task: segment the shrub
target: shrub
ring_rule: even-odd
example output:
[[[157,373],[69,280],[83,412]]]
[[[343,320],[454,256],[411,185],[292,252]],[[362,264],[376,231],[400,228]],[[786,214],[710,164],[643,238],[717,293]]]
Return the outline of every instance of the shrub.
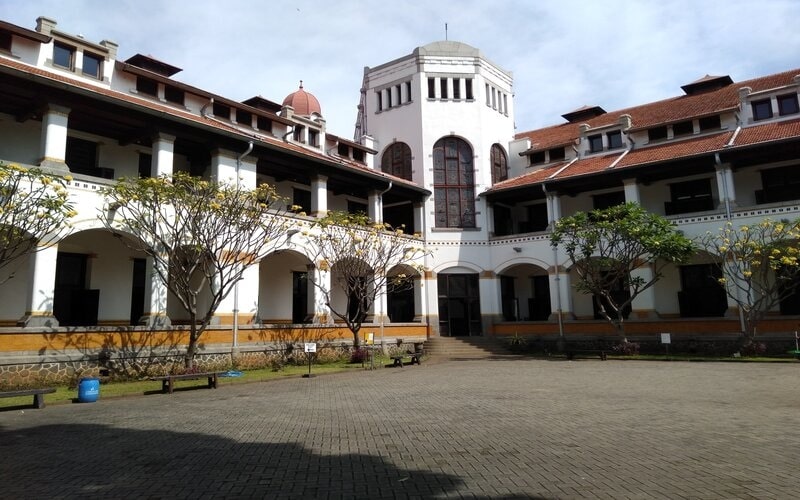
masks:
[[[616,354],[623,355],[638,355],[640,351],[640,344],[635,342],[622,342],[622,343],[615,345],[612,349]]]
[[[362,363],[369,359],[368,356],[368,352],[366,348],[361,347],[352,351],[350,359],[350,363]]]
[[[754,357],[761,356],[765,354],[767,350],[766,344],[762,342],[758,342],[748,339],[743,343],[741,347],[740,352],[742,356],[750,357]]]

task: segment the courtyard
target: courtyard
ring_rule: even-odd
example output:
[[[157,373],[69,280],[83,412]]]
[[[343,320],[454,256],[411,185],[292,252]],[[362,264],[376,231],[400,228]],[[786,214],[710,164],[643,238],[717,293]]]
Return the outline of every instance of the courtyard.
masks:
[[[796,498],[800,457],[797,434],[800,363],[715,363],[515,359],[434,362],[413,366],[248,384],[112,399],[86,404],[51,405],[43,409],[0,411],[0,498],[354,498]]]

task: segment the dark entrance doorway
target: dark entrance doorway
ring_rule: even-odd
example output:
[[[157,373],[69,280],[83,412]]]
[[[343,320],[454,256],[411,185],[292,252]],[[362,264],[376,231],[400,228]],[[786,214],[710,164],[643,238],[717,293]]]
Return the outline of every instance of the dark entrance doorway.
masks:
[[[308,316],[308,289],[307,272],[298,271],[294,271],[292,281],[292,323],[298,324],[305,323]]]
[[[84,254],[59,252],[57,257],[54,296],[53,311],[61,326],[92,326],[97,324],[99,297],[99,290],[91,290],[87,288],[88,256]]]
[[[414,291],[413,287],[396,290],[390,290],[387,296],[387,312],[389,319],[392,323],[413,322],[414,318]]]
[[[479,293],[479,280],[477,274],[442,274],[438,275],[439,319],[440,334],[444,336],[465,336],[481,334],[481,319]]]
[[[145,285],[146,285],[146,259],[135,258],[133,261],[133,271],[131,296],[130,325],[137,325],[144,314]]]

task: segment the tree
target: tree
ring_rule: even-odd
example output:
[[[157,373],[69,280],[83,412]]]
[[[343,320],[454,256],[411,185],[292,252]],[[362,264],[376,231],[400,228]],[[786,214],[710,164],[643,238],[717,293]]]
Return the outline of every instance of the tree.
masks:
[[[723,276],[720,280],[727,293],[736,303],[740,309],[744,326],[743,337],[751,342],[756,334],[757,325],[771,309],[796,291],[800,283],[800,219],[793,221],[776,221],[765,219],[752,226],[743,225],[737,228],[730,221],[716,233],[708,232],[700,241],[700,245],[710,252],[720,256]]]
[[[177,299],[189,317],[189,341],[185,355],[185,365],[190,368],[196,353],[198,341],[210,323],[220,303],[227,297],[246,269],[257,263],[284,241],[281,237],[287,232],[288,223],[277,208],[283,204],[271,186],[263,184],[252,190],[235,185],[204,180],[177,172],[171,177],[124,179],[103,191],[110,208],[99,215],[105,226],[116,233],[123,231],[130,233],[134,238],[121,237],[120,241],[130,248],[144,253],[153,260],[153,268],[159,280]],[[207,292],[208,307],[203,311],[198,306],[198,297]]]
[[[423,269],[419,259],[426,253],[418,238],[403,234],[402,228],[394,229],[389,224],[371,222],[366,215],[340,212],[329,212],[326,217],[314,221],[309,231],[303,232],[312,244],[315,264],[319,272],[331,274],[330,288],[318,280],[311,280],[315,287],[322,295],[326,305],[334,316],[344,322],[352,333],[355,347],[360,345],[359,331],[371,308],[384,289],[389,293],[413,287],[413,277],[403,273],[389,274],[393,267],[399,264],[407,265],[419,272]],[[347,299],[345,305],[336,306],[332,300],[333,290],[340,290]]]
[[[68,198],[66,183],[72,180],[71,176],[60,177],[49,175],[40,169],[34,168],[30,169],[11,164],[7,165],[0,161],[0,285],[13,277],[22,257],[56,242],[69,230],[68,220],[76,215]]]
[[[659,215],[650,213],[634,203],[628,203],[601,210],[595,210],[589,213],[579,212],[572,216],[560,219],[551,235],[551,245],[562,246],[577,273],[578,279],[574,286],[578,291],[598,296],[600,314],[615,327],[623,343],[627,342],[624,328],[625,312],[638,295],[652,286],[661,278],[664,266],[671,263],[679,263],[689,258],[694,252],[694,243],[676,230],[670,221]],[[652,274],[649,279],[632,273],[645,265],[652,265]]]

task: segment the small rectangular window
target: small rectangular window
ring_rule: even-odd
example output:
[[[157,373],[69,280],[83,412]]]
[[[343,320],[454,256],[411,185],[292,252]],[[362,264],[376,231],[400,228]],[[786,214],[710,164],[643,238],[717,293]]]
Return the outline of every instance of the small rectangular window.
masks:
[[[308,134],[308,141],[309,145],[316,147],[320,146],[319,145],[318,143],[319,141],[319,133],[318,131],[309,129]]]
[[[659,127],[655,127],[648,130],[648,141],[652,142],[655,141],[665,139],[667,138],[667,126],[661,126]]]
[[[773,114],[772,113],[771,99],[765,99],[757,101],[751,103],[752,110],[753,114],[753,118],[755,121],[767,119],[772,118]]]
[[[386,105],[387,109],[392,108],[394,104],[393,103],[392,89],[391,87],[385,90],[386,94]]]
[[[404,83],[405,87],[406,95],[405,102],[410,102],[412,101],[411,92],[411,83],[412,82],[408,81]]]
[[[293,206],[293,212],[298,213],[302,212],[309,213],[311,212],[311,192],[301,189],[293,188],[293,196],[292,200]]]
[[[98,55],[92,54],[84,51],[83,56],[83,63],[82,74],[98,79],[102,78],[101,70],[102,66],[102,62],[104,58]]]
[[[602,134],[597,134],[588,137],[589,145],[589,149],[591,153],[602,151],[603,147]]]
[[[721,128],[721,120],[719,115],[708,116],[710,117],[699,118],[699,127],[701,131],[712,130],[717,130]]]
[[[0,32],[0,50],[7,52],[11,52],[12,44],[12,35],[8,32]]]
[[[561,160],[565,159],[565,148],[553,148],[548,151],[549,157],[549,161],[552,162]]]
[[[676,123],[672,125],[673,133],[674,137],[685,135],[689,135],[693,134],[693,121],[685,121],[683,122]]]
[[[153,96],[157,96],[158,90],[158,83],[151,79],[140,76],[137,77],[136,89],[138,93],[146,94]]]
[[[433,78],[428,78],[428,98],[430,99],[434,99],[435,97],[435,79]]]
[[[488,106],[491,106],[491,98],[490,87],[487,83],[485,86],[486,101],[486,105]]]
[[[382,112],[383,108],[383,98],[382,93],[383,92],[380,91],[376,92],[377,106],[377,110]]]
[[[456,99],[461,99],[461,79],[459,78],[454,78],[452,79],[453,85],[453,98]]]
[[[165,99],[169,102],[180,105],[184,104],[185,95],[183,90],[177,88],[166,84],[165,89]]]
[[[448,97],[448,79],[446,78],[440,78],[440,98],[443,99],[447,99]]]
[[[138,174],[140,178],[151,178],[152,162],[152,155],[144,153],[139,153],[138,170]]]
[[[75,48],[73,47],[58,43],[54,43],[53,62],[54,65],[72,70],[74,67],[74,60]]]
[[[399,84],[395,86],[396,94],[396,105],[399,105],[403,102],[402,97],[401,84],[400,86]]]
[[[222,104],[223,103],[214,102],[213,107],[213,115],[217,118],[226,119],[230,119],[231,115],[231,108],[226,105]]]
[[[293,132],[293,140],[297,142],[304,142],[304,127],[299,126],[295,126]]]
[[[252,113],[241,109],[236,109],[236,119],[237,123],[250,127],[252,126]]]
[[[346,157],[346,158],[350,156],[349,152],[349,148],[346,144],[340,143],[337,146],[337,152],[339,156]]]
[[[475,99],[474,98],[473,91],[473,80],[471,79],[465,79],[465,87],[466,99],[471,100]]]
[[[357,149],[353,149],[353,158],[354,160],[359,162],[364,163],[365,159],[365,154],[363,150]]]
[[[530,159],[530,164],[532,165],[545,163],[545,152],[541,151],[543,152],[536,152],[529,155]]]
[[[497,109],[497,92],[496,90],[493,86],[491,89],[491,93],[492,107],[493,109]]]
[[[268,132],[272,132],[272,120],[263,116],[257,116],[257,128],[261,131]]]
[[[614,191],[614,192],[592,195],[593,203],[593,209],[597,210],[601,210],[624,204],[626,200],[625,199],[624,191]]]
[[[505,114],[508,114],[508,96],[507,94],[503,94],[503,109]]]
[[[798,107],[798,97],[796,93],[789,94],[783,95],[777,97],[778,108],[780,116],[783,116],[792,114],[796,114],[800,111],[800,107]]]
[[[613,131],[607,133],[608,149],[615,149],[623,147],[621,131]]]

